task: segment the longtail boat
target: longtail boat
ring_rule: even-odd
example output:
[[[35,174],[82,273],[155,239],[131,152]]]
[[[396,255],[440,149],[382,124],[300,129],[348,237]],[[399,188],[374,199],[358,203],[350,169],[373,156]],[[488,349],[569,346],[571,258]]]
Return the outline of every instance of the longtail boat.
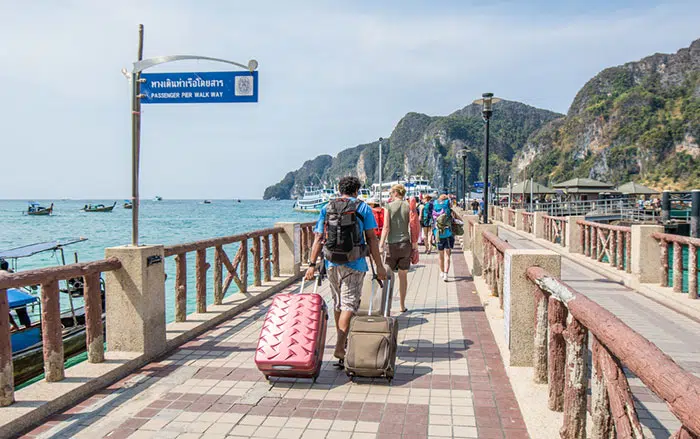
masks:
[[[36,202],[30,202],[26,212],[25,211],[26,215],[38,216],[42,216],[51,215],[53,211],[54,204],[52,203],[48,208],[41,206]]]
[[[113,205],[109,206],[105,206],[104,204],[88,204],[83,207],[82,211],[89,212],[110,212],[113,210],[117,203],[116,204],[116,200]]]

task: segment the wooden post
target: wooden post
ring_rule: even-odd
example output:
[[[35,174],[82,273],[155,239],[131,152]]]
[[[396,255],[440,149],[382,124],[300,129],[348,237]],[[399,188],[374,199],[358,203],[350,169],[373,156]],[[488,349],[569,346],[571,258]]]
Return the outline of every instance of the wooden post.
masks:
[[[624,260],[623,253],[624,249],[623,246],[624,242],[622,242],[627,240],[627,233],[620,231],[616,231],[616,245],[617,243],[616,250],[617,267],[620,271],[625,269],[624,264]]]
[[[8,303],[6,289],[0,289],[0,407],[8,406],[14,403],[14,384],[12,354],[11,341],[9,329],[9,305]]]
[[[84,277],[85,322],[86,324],[86,343],[88,355],[88,361],[91,363],[100,363],[104,361],[104,336],[102,318],[102,301],[100,285],[100,277],[99,273],[90,273]]]
[[[196,307],[198,313],[206,313],[207,309],[206,296],[206,273],[208,266],[206,259],[206,249],[200,249],[196,251]]]
[[[604,349],[596,337],[592,337],[592,371],[591,394],[591,413],[593,425],[592,426],[592,437],[598,439],[606,439],[615,437],[611,415],[609,399],[601,363],[600,354],[600,350]]]
[[[679,242],[674,242],[673,245],[673,291],[678,293],[682,292],[682,277],[683,272],[682,265],[682,246]]]
[[[625,232],[625,238],[626,256],[627,266],[625,271],[628,273],[632,273],[632,265],[631,261],[632,257],[632,234],[630,230],[629,232]]]
[[[263,256],[263,279],[266,283],[271,281],[271,275],[270,252],[270,244],[269,235],[265,234],[262,238]]]
[[[240,272],[240,276],[244,289],[240,291],[243,293],[247,293],[248,283],[248,242],[245,238],[240,244],[241,251]]]
[[[280,272],[279,249],[279,233],[274,233],[272,236],[272,250],[273,272],[273,277],[280,277]]]
[[[549,391],[548,406],[550,410],[559,412],[563,411],[564,405],[565,372],[566,368],[566,343],[563,334],[565,330],[568,312],[566,306],[558,300],[550,296],[548,299],[548,325],[549,329],[548,352],[548,373]]]
[[[560,431],[561,439],[586,439],[587,386],[587,329],[574,317],[563,334],[567,342],[566,355],[566,380],[564,392],[564,423]]]
[[[214,253],[214,270],[213,274],[214,290],[214,305],[221,305],[223,302],[223,296],[222,261],[220,255],[223,250],[222,246],[217,246]]]
[[[668,271],[669,267],[668,262],[668,244],[664,239],[659,240],[661,259],[661,287],[668,287]]]
[[[60,303],[58,283],[55,279],[45,281],[41,284],[42,320],[42,325],[43,353],[45,377],[47,382],[56,382],[64,379],[64,356],[62,334],[62,326],[60,318]]]
[[[566,242],[567,232],[568,222],[565,220],[560,220],[560,229],[561,237],[560,242],[562,247],[567,247],[568,245],[567,240]]]
[[[591,225],[590,228],[590,257],[593,259],[597,259],[597,228]]]
[[[584,252],[585,256],[589,257],[591,256],[590,239],[590,226],[585,224],[584,228],[585,232],[584,245],[583,244]]]
[[[698,284],[697,280],[698,274],[697,268],[698,262],[698,248],[693,245],[689,245],[688,270],[688,299],[698,299]]]
[[[579,241],[581,250],[585,255],[585,246],[586,248],[585,242],[586,244],[585,236],[586,226],[582,224],[579,228]]]
[[[644,437],[641,424],[638,419],[633,399],[626,376],[621,366],[617,360],[613,358],[608,349],[600,345],[598,352],[598,356],[605,382],[609,400],[611,413],[615,426],[617,437],[626,438],[643,439]]]
[[[615,267],[616,265],[616,261],[615,238],[618,237],[619,239],[619,235],[616,235],[617,232],[613,230],[609,230],[607,235],[608,241],[608,252],[609,262],[610,266]]]
[[[254,286],[262,286],[261,277],[261,270],[260,247],[260,238],[261,237],[257,236],[253,238],[253,249],[252,249],[254,268]]]
[[[533,379],[535,383],[547,383],[548,380],[547,359],[548,354],[547,339],[548,299],[541,289],[537,287],[534,294],[535,310],[535,324],[534,343],[533,358],[534,374]]]
[[[187,274],[186,253],[182,253],[175,256],[176,267],[175,290],[175,322],[182,322],[186,321],[187,309],[186,310],[187,292]]]

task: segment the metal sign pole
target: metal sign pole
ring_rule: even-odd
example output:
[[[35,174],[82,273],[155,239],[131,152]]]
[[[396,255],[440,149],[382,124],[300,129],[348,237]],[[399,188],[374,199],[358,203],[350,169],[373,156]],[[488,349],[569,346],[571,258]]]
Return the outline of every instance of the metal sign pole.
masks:
[[[139,236],[138,224],[139,214],[139,175],[140,153],[141,104],[140,103],[140,72],[134,72],[132,75],[132,171],[132,246],[138,246]],[[139,26],[139,40],[137,57],[140,62],[143,58],[143,49],[144,27],[141,23]]]

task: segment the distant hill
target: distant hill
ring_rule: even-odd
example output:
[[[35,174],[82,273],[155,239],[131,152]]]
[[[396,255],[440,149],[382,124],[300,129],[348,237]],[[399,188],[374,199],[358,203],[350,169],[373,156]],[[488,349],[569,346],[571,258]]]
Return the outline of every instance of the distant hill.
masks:
[[[555,120],[532,134],[526,145],[515,157],[513,172],[520,177],[532,176],[541,183],[552,183],[575,177],[589,177],[617,184],[633,180],[661,189],[687,189],[700,187],[700,39],[675,54],[656,54],[637,61],[606,69],[587,82],[575,97],[566,117]]]
[[[456,158],[456,151],[467,146],[475,150],[468,158],[469,180],[474,181],[478,178],[482,158],[484,125],[482,120],[480,107],[472,104],[447,116],[440,117],[408,112],[397,124],[390,136],[383,143],[383,177],[385,181],[409,175],[421,175],[431,180],[434,187],[441,189],[449,185],[456,166],[461,170],[462,162]],[[333,185],[341,176],[356,175],[368,186],[378,180],[378,140],[343,150],[334,157],[322,155],[306,162],[297,170],[288,173],[283,180],[265,190],[264,198],[290,199],[301,195],[305,185],[322,183]],[[503,101],[495,104],[494,109],[498,116],[491,120],[491,151],[490,168],[494,175],[499,174],[505,178],[509,173],[512,159],[522,148],[531,134],[550,122],[564,115],[532,107],[518,102]]]

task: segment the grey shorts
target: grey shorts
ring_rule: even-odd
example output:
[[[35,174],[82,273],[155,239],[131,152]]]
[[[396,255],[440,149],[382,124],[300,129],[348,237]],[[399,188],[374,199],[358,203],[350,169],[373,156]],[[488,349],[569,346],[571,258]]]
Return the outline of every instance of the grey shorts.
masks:
[[[334,301],[334,309],[337,311],[350,311],[354,313],[358,310],[360,301],[364,277],[366,273],[352,269],[346,266],[341,266],[328,267],[327,273]]]

